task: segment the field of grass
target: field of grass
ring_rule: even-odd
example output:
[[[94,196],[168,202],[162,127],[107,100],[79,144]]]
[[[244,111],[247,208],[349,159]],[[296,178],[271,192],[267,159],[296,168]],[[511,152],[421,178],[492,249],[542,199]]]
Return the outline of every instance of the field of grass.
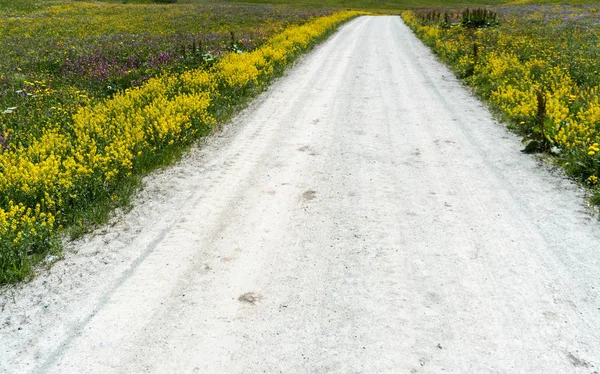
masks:
[[[60,253],[60,237],[66,234],[77,235],[106,220],[112,208],[126,204],[145,173],[172,161],[197,138],[209,133],[283,70],[299,54],[356,13],[262,5],[247,5],[220,2],[160,5],[152,4],[131,5],[81,2],[57,2],[48,6],[0,13],[0,45],[4,53],[0,54],[0,284],[20,280],[31,274],[33,266],[50,253]]]
[[[308,7],[316,9],[332,7],[337,8],[348,8],[370,10],[395,10],[410,9],[426,7],[451,7],[455,8],[464,7],[468,7],[501,4],[507,2],[503,0],[429,0],[422,1],[420,0],[326,0],[322,1],[316,0],[301,0],[297,1],[283,0],[242,0],[246,3],[262,4],[266,3],[279,4],[292,4],[298,6]]]
[[[297,6],[308,7],[315,9],[324,8],[347,8],[368,10],[372,11],[381,10],[392,12],[400,10],[439,8],[453,9],[466,8],[471,8],[483,6],[518,5],[557,5],[561,4],[574,5],[594,5],[598,3],[597,0],[231,0],[244,3],[265,4],[284,4]],[[177,0],[180,1],[199,1],[197,0]]]
[[[499,25],[475,28],[461,26],[461,15],[457,13],[439,17],[429,10],[403,12],[403,18],[422,40],[468,84],[506,120],[512,129],[523,136],[524,151],[545,151],[573,177],[591,188],[593,204],[600,205],[600,58],[600,5],[574,6],[516,5],[495,8]]]

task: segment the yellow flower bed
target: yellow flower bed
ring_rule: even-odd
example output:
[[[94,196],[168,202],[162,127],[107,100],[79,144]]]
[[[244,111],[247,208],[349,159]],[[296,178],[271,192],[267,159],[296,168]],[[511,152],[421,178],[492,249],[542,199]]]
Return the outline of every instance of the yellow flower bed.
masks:
[[[0,208],[0,282],[12,279],[13,270],[28,266],[29,257],[55,237],[61,215],[69,214],[69,209],[77,199],[85,199],[99,191],[109,194],[114,190],[121,178],[137,171],[135,165],[142,165],[145,157],[150,157],[164,148],[175,144],[185,144],[216,124],[213,114],[215,98],[228,97],[228,101],[235,101],[236,95],[244,90],[267,82],[276,69],[283,66],[322,35],[333,29],[342,22],[363,13],[347,11],[316,19],[306,24],[287,28],[258,49],[248,53],[231,53],[219,61],[209,71],[195,70],[176,75],[166,75],[151,79],[142,86],[126,90],[94,106],[82,108],[73,115],[70,127],[49,126],[42,131],[42,135],[28,144],[16,145],[0,152],[0,190],[16,197],[6,208]]]

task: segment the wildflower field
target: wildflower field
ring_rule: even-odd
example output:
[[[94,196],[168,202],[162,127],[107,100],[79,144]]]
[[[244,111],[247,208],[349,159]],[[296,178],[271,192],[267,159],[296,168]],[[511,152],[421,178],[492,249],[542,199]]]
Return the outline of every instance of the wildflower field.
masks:
[[[261,89],[298,55],[340,24],[359,13],[305,10],[262,5],[256,6],[224,3],[136,5],[56,1],[47,7],[0,12],[0,212],[0,284],[19,280],[31,274],[33,265],[49,253],[60,253],[60,236],[67,232],[78,233],[106,220],[112,208],[126,204],[143,174],[170,161],[195,139],[210,132],[246,100]]]
[[[593,204],[600,204],[600,101],[600,5],[565,6],[515,5],[482,10],[479,24],[471,24],[463,12],[431,10],[407,11],[402,13],[403,19],[423,41],[469,85],[498,112],[514,131],[523,136],[524,150],[530,152],[543,151],[554,156],[553,160],[565,168],[568,174],[591,188]]]

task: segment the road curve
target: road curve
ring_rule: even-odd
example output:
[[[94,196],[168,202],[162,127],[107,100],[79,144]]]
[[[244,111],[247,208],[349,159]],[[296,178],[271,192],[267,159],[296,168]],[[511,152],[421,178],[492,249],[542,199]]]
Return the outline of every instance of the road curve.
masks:
[[[67,373],[252,373],[256,372],[311,373],[591,373],[600,370],[600,225],[586,210],[582,193],[568,180],[540,165],[534,157],[520,153],[518,139],[506,131],[420,43],[398,17],[362,17],[351,22],[305,58],[216,136],[176,166],[149,177],[134,209],[94,235],[70,245],[66,258],[30,283],[2,292],[0,322],[0,371]]]

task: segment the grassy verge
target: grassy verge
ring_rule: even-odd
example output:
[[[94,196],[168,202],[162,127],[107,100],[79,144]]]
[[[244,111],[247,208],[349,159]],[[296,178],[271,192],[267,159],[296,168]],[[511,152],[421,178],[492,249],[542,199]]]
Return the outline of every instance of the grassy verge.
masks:
[[[596,6],[511,6],[496,8],[499,25],[472,27],[461,25],[461,14],[451,12],[446,15],[429,11],[406,12],[402,14],[405,21],[425,43],[486,101],[508,122],[511,129],[523,136],[524,152],[546,152],[574,178],[591,189],[593,204],[600,205],[600,88],[600,45],[596,41],[600,39],[600,7]]]
[[[122,69],[123,64],[132,60],[130,52],[139,51],[140,45],[133,49],[124,46],[139,41],[136,27],[148,27],[147,22],[156,22],[172,36],[167,16],[156,19],[164,11],[162,6],[135,6],[140,15],[150,15],[146,23],[126,22],[125,31],[107,36],[107,31],[98,31],[98,38],[71,46],[77,39],[63,40],[84,31],[75,23],[59,30],[55,28],[61,17],[100,17],[99,25],[112,28],[123,11],[122,6],[80,3],[48,8],[42,12],[31,13],[35,19],[2,29],[7,39],[17,36],[16,26],[37,36],[34,45],[64,43],[63,54],[80,52],[69,57],[39,55],[31,59],[28,52],[4,58],[13,66],[2,72],[5,108],[1,115],[0,168],[0,283],[16,281],[29,276],[36,262],[51,252],[60,253],[59,237],[66,232],[78,234],[105,220],[112,209],[126,203],[145,173],[174,159],[194,140],[211,132],[219,122],[227,118],[242,104],[262,89],[292,61],[343,22],[355,16],[357,12],[344,12],[314,18],[324,13],[286,10],[266,6],[271,13],[259,12],[259,21],[249,22],[252,14],[239,15],[240,9],[231,12],[248,24],[248,42],[242,40],[244,28],[238,24],[235,33],[225,32],[233,25],[219,24],[225,39],[215,43],[214,50],[201,34],[178,52],[179,46],[166,52],[160,48],[161,35],[141,34],[151,51],[139,57],[140,64]],[[90,58],[88,45],[101,46],[116,56],[107,63],[95,64],[101,58]],[[92,63],[90,68],[81,68],[80,83],[70,75],[79,73],[70,69],[73,60]],[[179,24],[192,5],[167,12],[182,12],[172,18]],[[157,67],[151,64],[165,52],[171,57]],[[122,79],[129,74],[140,75],[135,69],[144,70],[145,79]],[[120,81],[123,85],[108,93],[100,88]],[[237,5],[212,4],[229,9]],[[92,76],[99,69],[107,74]],[[0,21],[12,23],[11,16]]]

